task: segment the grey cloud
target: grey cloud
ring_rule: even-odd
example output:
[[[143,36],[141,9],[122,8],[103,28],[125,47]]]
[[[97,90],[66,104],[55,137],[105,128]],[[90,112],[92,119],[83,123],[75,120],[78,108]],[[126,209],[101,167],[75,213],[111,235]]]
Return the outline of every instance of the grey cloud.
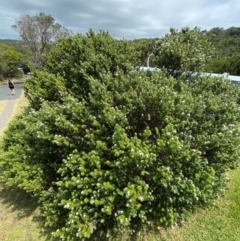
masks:
[[[125,38],[130,39],[148,37],[161,37],[172,27],[180,29],[185,26],[193,27],[197,26],[203,29],[210,29],[214,27],[222,27],[227,28],[233,26],[237,26],[239,23],[240,0],[183,0],[179,1],[173,0],[164,1],[152,0],[145,1],[131,0],[86,0],[82,1],[72,0],[52,0],[48,1],[38,0],[2,0],[0,12],[0,25],[1,27],[0,38],[16,38],[19,36],[11,28],[16,18],[26,14],[35,15],[41,12],[52,15],[57,22],[70,29],[74,32],[80,32],[85,33],[91,28],[96,31],[103,30],[107,30],[117,38]]]

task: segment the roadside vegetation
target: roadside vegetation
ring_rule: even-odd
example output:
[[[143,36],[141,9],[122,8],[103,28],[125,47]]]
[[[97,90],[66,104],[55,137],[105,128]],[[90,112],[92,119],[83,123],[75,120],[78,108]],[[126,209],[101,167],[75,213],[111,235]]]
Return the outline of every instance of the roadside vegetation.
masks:
[[[4,109],[6,105],[6,101],[0,101],[0,115]]]
[[[240,182],[239,178],[240,172],[240,168],[229,173],[230,180],[228,186],[225,196],[216,201],[216,207],[197,210],[184,224],[173,229],[165,229],[161,227],[154,227],[152,230],[146,227],[141,230],[136,237],[135,241],[173,241],[177,240],[182,241],[203,241],[207,240],[214,241],[232,241],[239,240],[240,226],[239,214],[240,210],[239,196],[240,194]],[[43,234],[41,230],[43,224],[38,207],[37,201],[25,193],[17,189],[8,188],[1,184],[0,187],[0,210],[1,214],[0,237],[2,241],[10,241],[14,240],[25,241],[48,241],[50,233]],[[129,236],[126,234],[117,240],[123,241],[128,240]]]
[[[216,201],[216,206],[208,208],[196,210],[186,222],[179,226],[173,229],[169,228],[168,229],[158,226],[150,228],[146,226],[140,231],[136,237],[135,241],[173,241],[177,240],[182,241],[203,241],[208,240],[213,241],[217,240],[222,241],[232,241],[239,240],[240,228],[240,221],[239,217],[240,209],[240,204],[239,200],[240,192],[240,170],[239,168],[228,173],[229,182],[224,197],[222,197]],[[2,241],[10,241],[14,240],[25,241],[44,241],[49,240],[50,231],[42,234],[42,229],[44,224],[40,212],[37,200],[24,192],[16,188],[10,188],[1,183],[0,188],[0,211],[1,215],[0,224],[0,237]],[[22,108],[28,104],[26,98],[22,98],[16,103],[12,118],[22,112]],[[122,236],[122,241],[128,240],[129,236],[126,234]],[[2,138],[2,133],[0,133],[0,138]]]
[[[3,78],[15,76],[14,70],[21,64],[25,73],[31,71],[23,86],[25,95],[16,103],[11,122],[0,136],[1,140],[0,165],[0,199],[3,216],[0,234],[3,240],[65,240],[69,241],[86,240],[158,240],[163,241],[182,240],[239,240],[239,172],[240,119],[239,104],[240,89],[224,77],[214,77],[190,74],[203,71],[216,71],[216,60],[223,62],[228,58],[234,58],[238,55],[229,53],[220,34],[223,30],[214,30],[215,35],[202,31],[198,28],[191,29],[187,27],[178,30],[171,28],[169,33],[162,37],[151,41],[145,40],[136,41],[116,40],[108,32],[102,31],[96,33],[90,29],[88,33],[72,35],[69,31],[55,22],[51,15],[40,14],[35,16],[21,16],[12,27],[18,31],[26,43],[33,26],[27,25],[33,21],[37,38],[25,49],[18,50],[1,43],[1,49],[9,63],[0,59],[0,67]],[[139,71],[138,67],[146,62],[162,71]],[[231,65],[231,74],[238,73],[238,65]],[[44,35],[46,42],[42,45],[38,42]],[[231,31],[238,37],[238,27]],[[230,66],[222,64],[227,72]],[[53,43],[49,40],[53,37],[57,40]],[[220,46],[224,46],[224,51],[220,52]]]

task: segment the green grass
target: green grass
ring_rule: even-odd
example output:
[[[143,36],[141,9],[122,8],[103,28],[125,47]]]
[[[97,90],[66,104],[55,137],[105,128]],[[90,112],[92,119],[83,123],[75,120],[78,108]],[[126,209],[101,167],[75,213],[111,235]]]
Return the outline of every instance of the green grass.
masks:
[[[0,240],[3,241],[45,241],[44,236],[41,237],[40,228],[41,222],[37,206],[37,202],[32,198],[28,195],[20,190],[7,188],[2,184],[0,184],[0,214],[1,212],[0,221]]]
[[[6,101],[0,101],[0,116],[1,114],[4,110],[6,105]]]

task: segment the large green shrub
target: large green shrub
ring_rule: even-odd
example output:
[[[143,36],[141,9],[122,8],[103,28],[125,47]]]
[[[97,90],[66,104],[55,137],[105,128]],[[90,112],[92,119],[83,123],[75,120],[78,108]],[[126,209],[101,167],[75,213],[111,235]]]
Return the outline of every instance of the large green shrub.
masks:
[[[111,76],[115,76],[117,70],[122,70],[124,74],[130,71],[141,63],[140,57],[142,52],[138,50],[138,46],[131,42],[124,40],[116,40],[106,32],[102,31],[96,34],[91,30],[85,35],[78,34],[73,37],[62,39],[61,38],[56,48],[52,48],[45,61],[44,69],[48,72],[62,76],[65,81],[65,85],[69,92],[76,98],[81,99],[84,95],[86,98],[88,91],[88,80],[89,76],[101,80],[102,78],[102,74],[110,74]]]
[[[127,229],[137,230],[138,226],[145,223],[168,226],[173,226],[185,218],[196,207],[213,203],[216,198],[223,193],[226,182],[224,175],[227,170],[238,165],[239,159],[238,147],[240,143],[238,125],[240,117],[236,100],[239,90],[224,79],[208,77],[196,77],[189,82],[168,77],[164,72],[156,72],[149,76],[146,72],[126,71],[124,67],[113,72],[108,71],[109,64],[104,65],[107,70],[91,71],[89,62],[76,64],[78,71],[69,72],[71,79],[66,78],[56,62],[56,70],[54,74],[54,62],[51,63],[51,72],[36,73],[25,86],[31,104],[20,117],[11,123],[4,137],[3,152],[0,156],[0,167],[3,181],[10,185],[15,185],[38,196],[47,225],[53,228],[53,240],[80,240],[102,231],[109,236]],[[101,63],[95,63],[97,66],[109,61],[109,56],[104,52]],[[31,88],[39,78],[39,86],[35,89]],[[69,60],[76,46],[69,50]],[[86,80],[87,88],[83,87],[81,80]],[[51,87],[58,83],[59,88]],[[78,46],[84,48],[84,42]],[[71,88],[71,81],[76,84]],[[81,77],[81,70],[85,74]],[[57,47],[54,51],[59,52]],[[89,48],[94,52],[94,48]]]

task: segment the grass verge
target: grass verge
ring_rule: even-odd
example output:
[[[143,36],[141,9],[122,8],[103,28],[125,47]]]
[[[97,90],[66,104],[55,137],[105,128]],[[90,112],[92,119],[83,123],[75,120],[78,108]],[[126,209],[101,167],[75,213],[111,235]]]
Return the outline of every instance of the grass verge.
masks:
[[[0,240],[3,241],[45,241],[46,239],[41,235],[39,226],[41,223],[38,217],[38,213],[37,204],[36,200],[35,200],[25,193],[19,190],[7,188],[2,184],[0,184],[0,214],[1,212],[0,221]]]
[[[5,108],[6,105],[6,101],[0,101],[0,116],[1,114]]]

